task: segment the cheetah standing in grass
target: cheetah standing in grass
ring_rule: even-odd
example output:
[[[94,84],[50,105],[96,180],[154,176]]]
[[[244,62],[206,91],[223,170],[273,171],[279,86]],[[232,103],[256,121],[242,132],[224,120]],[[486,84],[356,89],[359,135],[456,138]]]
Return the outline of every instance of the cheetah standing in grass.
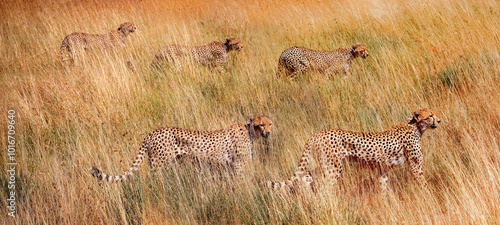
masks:
[[[350,73],[349,71],[351,66],[352,60],[359,57],[365,58],[369,56],[366,46],[359,43],[347,48],[341,48],[328,52],[314,50],[301,47],[293,47],[285,50],[280,56],[276,76],[280,77],[283,72],[288,76],[293,79],[299,75],[311,71],[313,71],[325,74],[342,73],[346,75]]]
[[[73,60],[73,61],[86,50],[95,48],[103,50],[106,49],[112,49],[118,47],[124,47],[126,38],[129,33],[133,33],[136,29],[135,25],[129,22],[122,23],[118,29],[107,34],[99,35],[101,34],[91,34],[75,32],[65,37],[61,45],[60,50],[60,54],[62,61]]]
[[[414,112],[412,118],[407,122],[394,126],[386,131],[375,133],[363,133],[340,130],[340,129],[323,131],[316,134],[307,141],[298,167],[294,175],[286,181],[282,182],[276,182],[270,181],[266,183],[266,186],[272,189],[291,190],[302,184],[310,185],[314,189],[314,184],[319,177],[324,177],[334,185],[341,174],[344,158],[352,158],[364,163],[369,167],[377,171],[380,175],[379,180],[383,193],[386,193],[386,189],[388,177],[388,173],[392,167],[408,162],[412,174],[420,185],[426,187],[427,184],[423,175],[422,167],[423,157],[421,149],[421,139],[424,132],[429,128],[436,129],[440,120],[432,110],[425,108]],[[320,164],[316,169],[311,171],[308,168],[312,156]]]
[[[239,51],[244,47],[241,41],[235,38],[228,38],[223,42],[215,41],[209,44],[201,46],[189,46],[171,45],[161,48],[156,54],[151,66],[158,67],[163,64],[180,66],[186,62],[193,61],[198,64],[219,70],[223,70],[227,60],[228,52],[234,50]]]
[[[104,173],[95,167],[91,168],[91,174],[101,180],[112,182],[120,182],[127,179],[134,174],[132,173],[138,170],[144,161],[144,154],[148,154],[152,169],[157,169],[165,165],[171,164],[178,160],[185,158],[197,159],[201,162],[206,162],[213,165],[232,168],[237,175],[241,176],[247,165],[252,159],[254,154],[252,149],[253,141],[260,137],[268,138],[271,133],[272,123],[271,119],[266,116],[259,116],[249,119],[248,123],[241,123],[232,125],[225,129],[214,131],[195,131],[172,127],[168,127],[156,130],[148,135],[144,140],[141,147],[130,168],[121,175],[112,176]]]

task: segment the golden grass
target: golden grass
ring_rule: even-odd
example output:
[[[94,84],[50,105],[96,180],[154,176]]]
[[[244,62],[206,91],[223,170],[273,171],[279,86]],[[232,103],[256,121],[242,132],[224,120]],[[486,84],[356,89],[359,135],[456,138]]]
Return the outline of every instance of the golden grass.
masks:
[[[17,218],[6,217],[7,207],[1,207],[0,224],[106,224],[110,223],[181,224],[215,223],[246,224],[492,224],[500,222],[500,150],[500,94],[500,4],[496,1],[459,0],[413,1],[390,0],[332,1],[194,1],[122,1],[111,3],[104,1],[19,2],[8,0],[0,3],[0,51],[1,123],[6,124],[7,110],[15,108],[18,168]],[[425,133],[422,143],[425,175],[432,193],[425,193],[414,183],[405,165],[390,174],[390,186],[393,191],[387,199],[377,193],[371,173],[348,167],[343,175],[340,191],[323,192],[312,198],[283,196],[262,189],[248,180],[231,185],[223,175],[215,175],[196,167],[174,171],[166,169],[157,174],[145,165],[133,180],[122,185],[100,184],[86,170],[94,164],[110,174],[119,174],[127,168],[146,134],[159,127],[174,126],[194,129],[213,130],[244,120],[249,115],[266,114],[272,117],[276,126],[266,154],[264,142],[257,143],[254,175],[264,179],[284,180],[293,173],[306,140],[314,133],[327,128],[367,131],[379,131],[405,120],[412,111],[422,107],[429,107],[436,110],[443,121],[438,129]],[[369,47],[370,58],[354,61],[352,76],[326,78],[316,74],[307,74],[295,81],[277,80],[274,76],[279,54],[292,45],[328,50],[351,45],[359,41]],[[214,73],[196,66],[177,69],[153,70],[148,66],[157,50],[167,44],[201,45],[227,37],[239,37],[247,47],[240,54],[231,53],[226,73]],[[63,38],[71,32],[107,33],[126,21],[134,22],[139,29],[128,37],[127,48],[116,53],[90,54],[81,64],[62,66],[59,60],[58,51]],[[2,206],[8,197],[5,172],[0,175]],[[0,130],[2,158],[6,148],[6,127]],[[137,72],[128,71],[125,64],[128,59],[135,65]],[[6,171],[6,159],[2,159],[1,170]]]

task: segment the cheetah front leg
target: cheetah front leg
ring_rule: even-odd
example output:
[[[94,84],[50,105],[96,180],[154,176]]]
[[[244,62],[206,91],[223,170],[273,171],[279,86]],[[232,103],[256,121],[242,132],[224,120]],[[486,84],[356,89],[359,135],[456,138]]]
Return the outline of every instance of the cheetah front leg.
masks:
[[[222,73],[226,73],[226,71],[224,67],[219,65],[217,65],[211,69],[213,70],[211,71]]]
[[[423,187],[424,189],[428,189],[428,185],[423,174],[422,165],[422,157],[415,157],[409,159],[410,167],[409,165],[412,174],[419,185]]]
[[[226,71],[224,67],[227,62],[227,55],[226,57],[223,53],[217,52],[213,52],[212,54],[212,58],[208,59],[208,61],[212,61],[214,62],[212,70],[216,72],[224,73]]]
[[[351,76],[350,67],[348,64],[343,66],[343,70],[344,78],[348,77],[346,76]]]
[[[326,69],[325,74],[330,77],[330,78],[336,74],[342,74],[344,79],[351,75],[350,70],[348,65],[344,65],[334,64]]]
[[[245,160],[240,157],[236,157],[236,159],[234,163],[234,172],[236,176],[238,179],[242,179],[244,177],[245,165]]]
[[[243,141],[239,141],[239,142],[236,147],[236,149],[234,153],[235,154],[233,167],[235,175],[240,179],[244,177],[244,174],[249,171],[246,171],[249,169],[247,164],[252,160],[252,145],[251,143],[247,143]]]

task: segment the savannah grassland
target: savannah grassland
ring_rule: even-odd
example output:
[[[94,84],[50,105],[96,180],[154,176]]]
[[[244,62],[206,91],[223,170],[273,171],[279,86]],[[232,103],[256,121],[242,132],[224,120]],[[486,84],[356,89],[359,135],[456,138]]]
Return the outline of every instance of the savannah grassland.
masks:
[[[6,1],[0,2],[0,87],[1,161],[0,224],[352,224],[500,224],[500,3],[494,0],[422,1],[386,0],[334,1],[197,1],[193,0],[128,2],[124,1],[55,1]],[[306,140],[320,130],[334,128],[369,132],[381,130],[406,120],[413,111],[423,107],[434,108],[442,120],[438,129],[426,132],[423,138],[424,174],[430,186],[430,193],[423,191],[413,180],[406,165],[393,170],[389,177],[391,192],[384,198],[377,189],[376,174],[350,166],[345,167],[339,188],[312,196],[287,196],[260,188],[251,178],[282,180],[293,174]],[[259,139],[255,145],[255,159],[247,180],[231,181],[226,174],[215,173],[206,168],[190,165],[154,172],[146,162],[136,177],[124,184],[100,184],[87,170],[94,165],[111,174],[119,174],[129,167],[143,138],[152,130],[165,126],[205,130],[216,130],[232,123],[245,121],[247,116],[265,114],[274,118],[275,130],[267,143]],[[326,50],[349,46],[359,41],[369,47],[370,57],[354,61],[351,76],[326,77],[316,74],[307,74],[295,81],[274,78],[277,60],[283,50],[294,45]],[[246,47],[240,53],[231,52],[224,74],[195,66],[155,70],[148,66],[159,47],[169,44],[201,45],[227,37],[239,37]],[[62,65],[57,54],[63,38],[71,32],[107,33],[128,20],[136,24],[138,30],[127,38],[127,48],[114,52],[92,52],[76,65]],[[15,220],[7,216],[7,120],[8,109],[16,110],[17,212]],[[132,61],[136,71],[127,70],[126,60]]]

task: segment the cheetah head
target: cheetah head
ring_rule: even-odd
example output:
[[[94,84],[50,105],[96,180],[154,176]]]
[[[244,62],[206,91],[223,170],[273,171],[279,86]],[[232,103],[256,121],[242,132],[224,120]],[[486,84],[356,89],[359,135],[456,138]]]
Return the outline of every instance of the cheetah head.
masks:
[[[135,32],[136,28],[137,27],[133,24],[129,22],[124,22],[126,23],[121,24],[119,28],[118,27],[118,31],[120,31],[126,34],[130,33]]]
[[[418,110],[413,113],[413,116],[409,123],[410,124],[416,124],[420,131],[422,132],[429,128],[435,129],[441,121],[436,115],[434,111],[432,110],[427,108],[423,108],[423,109]]]
[[[369,56],[369,54],[366,46],[360,43],[358,43],[352,46],[352,53],[355,59],[357,57],[362,57],[363,59]]]
[[[255,116],[257,117],[249,118],[251,124],[252,122],[255,133],[258,136],[256,137],[261,136],[267,139],[272,132],[272,120],[267,116]]]
[[[233,38],[227,38],[224,44],[225,45],[227,46],[228,51],[234,50],[239,51],[244,47],[242,43],[239,39]]]

